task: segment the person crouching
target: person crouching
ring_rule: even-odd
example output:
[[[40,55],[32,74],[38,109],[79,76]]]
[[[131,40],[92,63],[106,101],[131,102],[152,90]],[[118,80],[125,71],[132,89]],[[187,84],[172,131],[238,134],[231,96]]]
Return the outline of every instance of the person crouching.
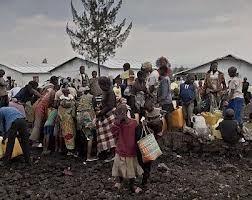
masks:
[[[20,140],[20,144],[22,149],[25,161],[29,166],[31,163],[30,158],[30,154],[29,137],[30,135],[27,129],[27,124],[25,118],[22,113],[15,108],[11,107],[1,107],[0,110],[0,128],[2,135],[4,139],[8,138],[7,146],[5,155],[2,162],[0,162],[0,166],[3,166],[9,163],[11,159],[14,146],[16,137]]]
[[[234,119],[235,115],[235,113],[233,109],[227,109],[225,113],[225,115],[224,119],[219,125],[216,129],[216,130],[220,130],[222,137],[224,141],[225,142],[232,145],[237,144],[242,135],[241,134],[241,130],[238,121],[237,121]]]
[[[118,106],[115,112],[115,116],[116,120],[112,128],[112,132],[116,138],[116,153],[113,165],[112,171],[112,175],[118,179],[116,185],[115,183],[115,188],[120,189],[122,183],[124,179],[129,179],[130,190],[134,193],[138,193],[143,190],[135,185],[135,177],[142,175],[143,171],[138,162],[137,157],[137,147],[135,129],[136,131],[137,124],[136,120],[130,119],[127,116],[128,109],[126,105],[123,104]]]

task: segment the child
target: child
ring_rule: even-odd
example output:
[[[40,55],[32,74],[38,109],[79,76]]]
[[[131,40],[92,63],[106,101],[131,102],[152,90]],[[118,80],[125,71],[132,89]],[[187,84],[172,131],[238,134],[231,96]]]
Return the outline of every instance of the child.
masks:
[[[161,134],[162,130],[162,125],[163,125],[161,117],[162,117],[162,114],[165,114],[165,111],[164,111],[159,108],[154,107],[154,103],[150,100],[146,100],[145,105],[144,103],[145,117],[147,124],[147,126],[154,131],[155,134]]]
[[[137,122],[133,119],[129,119],[127,116],[128,108],[123,104],[118,106],[115,112],[115,116],[116,120],[112,129],[112,133],[116,136],[116,153],[113,166],[112,172],[112,176],[117,177],[119,181],[115,185],[116,189],[120,189],[123,179],[129,179],[130,186],[131,192],[138,193],[142,191],[141,188],[135,186],[135,177],[142,175],[143,171],[139,164],[137,160],[137,148],[135,130],[137,126]]]
[[[82,95],[77,107],[77,129],[83,133],[84,133],[85,137],[86,138],[88,142],[87,147],[87,161],[89,162],[97,160],[96,158],[92,158],[91,155],[93,140],[95,129],[94,130],[95,125],[93,122],[95,118],[94,105],[94,96],[90,94],[90,90],[89,87],[85,87],[84,90],[84,95]]]
[[[73,155],[73,151],[75,148],[75,125],[74,121],[75,113],[75,104],[74,97],[72,96],[67,88],[64,88],[62,89],[63,95],[60,96],[60,105],[58,109],[58,113],[60,120],[61,131],[64,138],[65,144],[66,147],[68,151],[67,155]]]
[[[154,133],[156,135],[162,134],[162,125],[163,125],[161,117],[162,111],[161,109],[157,108],[154,107],[154,104],[152,100],[151,99],[146,101],[144,106],[145,112],[145,119],[146,119],[143,123],[151,129]],[[143,174],[142,185],[143,186],[145,186],[147,183],[150,176],[152,162],[143,163],[145,162],[143,162],[141,153],[139,148],[137,148],[137,155],[138,161],[144,172]],[[142,135],[143,128],[142,125],[139,125],[136,130],[136,136],[138,142],[141,139]]]
[[[225,115],[224,119],[219,125],[216,129],[216,130],[220,130],[223,140],[227,143],[232,144],[236,144],[239,140],[241,135],[241,131],[238,122],[235,120],[234,119],[235,114],[234,110],[230,109],[227,109],[225,113]]]
[[[22,113],[17,110],[16,108],[10,107],[3,107],[1,108],[0,109],[0,129],[2,136],[3,134],[4,139],[8,138],[8,141],[6,151],[4,158],[2,162],[0,162],[0,166],[3,166],[4,164],[8,164],[11,158],[15,142],[16,137],[18,137],[19,138],[22,149],[24,155],[25,161],[29,166],[30,164],[30,154],[29,137],[29,133],[27,129],[27,124],[25,120],[25,118]]]
[[[44,133],[43,148],[44,146],[42,154],[45,155],[47,155],[51,153],[51,152],[52,151],[48,150],[50,137],[54,135],[55,121],[56,123],[57,113],[57,109],[53,108],[49,108],[48,111],[48,116],[47,120],[44,125]]]
[[[196,98],[196,87],[194,84],[194,76],[192,75],[188,75],[186,80],[185,83],[181,84],[180,87],[180,97],[182,102],[182,106],[183,112],[186,122],[187,126],[191,127],[191,118],[193,114],[194,106],[194,102]]]

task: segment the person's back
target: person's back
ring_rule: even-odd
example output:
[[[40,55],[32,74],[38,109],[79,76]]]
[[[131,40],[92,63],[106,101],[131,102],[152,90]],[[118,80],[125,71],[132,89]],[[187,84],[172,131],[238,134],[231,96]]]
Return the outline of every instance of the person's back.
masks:
[[[238,142],[239,140],[239,133],[238,122],[235,120],[223,120],[219,125],[219,129],[221,133],[222,137],[225,142],[233,144]]]
[[[196,96],[195,85],[192,83],[188,83],[186,82],[180,85],[180,97],[183,103],[189,103],[195,100]]]
[[[10,128],[12,124],[16,119],[21,119],[26,117],[19,111],[16,108],[12,107],[1,107],[0,110],[0,117],[3,121],[4,122],[6,123],[2,125],[5,127],[5,131],[8,131]]]
[[[120,155],[121,156],[129,157],[136,156],[136,150],[137,148],[136,143],[136,139],[135,130],[137,126],[137,124],[136,120],[130,119],[129,118],[127,122],[117,123],[115,123],[115,125],[113,129],[113,133],[117,135],[116,153]]]
[[[222,137],[224,141],[230,144],[234,144],[238,142],[240,138],[241,131],[238,123],[235,119],[234,121],[234,110],[230,109],[227,109],[225,112],[225,116],[224,120],[219,124],[219,126],[215,129],[220,130]]]
[[[170,84],[170,78],[168,76],[164,76],[162,77],[161,77],[159,89],[158,96],[159,101],[162,106],[164,105],[171,104],[172,102],[172,98]]]

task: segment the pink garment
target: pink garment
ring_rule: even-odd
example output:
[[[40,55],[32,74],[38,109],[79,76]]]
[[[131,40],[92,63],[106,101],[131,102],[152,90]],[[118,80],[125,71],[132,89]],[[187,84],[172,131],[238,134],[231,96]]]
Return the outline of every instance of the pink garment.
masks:
[[[116,152],[119,156],[126,157],[135,157],[137,152],[137,150],[136,135],[135,130],[137,126],[137,122],[135,120],[129,119],[130,120],[126,123],[116,124],[116,122],[112,128],[112,132],[116,137],[117,138],[116,143]]]
[[[13,107],[17,109],[19,111],[26,117],[26,115],[25,110],[23,105],[13,102],[9,102],[9,107]]]

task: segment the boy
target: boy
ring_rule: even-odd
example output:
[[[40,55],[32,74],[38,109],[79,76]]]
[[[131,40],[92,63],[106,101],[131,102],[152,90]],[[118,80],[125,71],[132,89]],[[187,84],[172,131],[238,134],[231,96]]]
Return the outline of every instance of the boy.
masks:
[[[42,153],[43,155],[47,155],[51,153],[51,152],[52,151],[48,150],[50,137],[54,135],[55,121],[56,123],[57,113],[58,115],[57,110],[58,109],[53,108],[49,108],[48,111],[48,115],[47,120],[44,125],[44,139],[43,144],[44,142],[43,146],[44,148]]]
[[[31,164],[30,161],[30,154],[29,137],[29,133],[27,130],[27,124],[25,120],[25,118],[22,113],[17,110],[16,108],[10,107],[4,107],[0,108],[0,126],[1,134],[3,135],[4,139],[8,138],[8,141],[5,155],[2,162],[0,162],[1,167],[2,166],[9,163],[9,162],[11,158],[15,142],[15,138],[18,137],[20,141],[20,143],[26,163],[29,165]]]
[[[154,133],[156,135],[160,134],[162,131],[162,123],[161,116],[162,110],[158,108],[155,108],[153,103],[151,100],[151,99],[146,101],[144,106],[145,112],[145,117],[146,119],[143,123],[151,129]],[[143,162],[141,153],[139,148],[137,148],[137,157],[139,164],[142,168],[144,172],[143,175],[142,184],[144,187],[147,183],[150,176],[152,162],[143,163],[145,162]],[[143,128],[142,125],[139,125],[136,129],[136,138],[138,142],[141,139],[142,135]]]
[[[194,106],[194,102],[196,98],[196,87],[194,84],[194,77],[191,73],[189,76],[188,74],[186,81],[180,85],[180,96],[182,103],[182,107],[184,116],[186,121],[186,125],[190,127],[191,127],[191,118],[193,114]]]
[[[236,144],[239,140],[241,136],[241,131],[238,122],[235,120],[234,119],[235,114],[234,110],[230,109],[227,109],[225,113],[225,115],[224,119],[219,125],[216,129],[216,130],[220,130],[223,140],[227,143],[232,144]]]

